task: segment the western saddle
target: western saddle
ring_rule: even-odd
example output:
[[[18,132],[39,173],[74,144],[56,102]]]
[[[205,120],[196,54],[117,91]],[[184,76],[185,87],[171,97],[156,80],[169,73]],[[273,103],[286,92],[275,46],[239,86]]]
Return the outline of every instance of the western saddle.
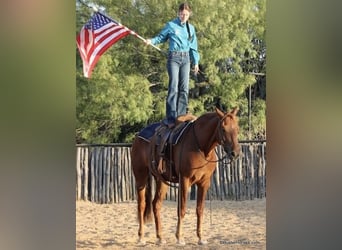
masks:
[[[151,139],[152,159],[152,172],[153,172],[159,175],[166,173],[168,168],[171,176],[169,176],[169,180],[174,180],[177,176],[172,159],[172,152],[173,140],[175,136],[178,136],[180,131],[186,126],[185,122],[190,121],[196,120],[198,118],[190,113],[177,117],[176,122],[174,127],[170,129],[168,126],[162,123],[156,130],[154,134]]]

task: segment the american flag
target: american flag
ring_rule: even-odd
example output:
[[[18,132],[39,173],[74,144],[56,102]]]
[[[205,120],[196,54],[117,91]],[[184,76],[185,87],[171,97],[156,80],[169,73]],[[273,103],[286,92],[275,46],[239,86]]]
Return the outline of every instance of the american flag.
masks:
[[[130,34],[132,31],[122,25],[100,13],[96,12],[86,24],[82,28],[79,34],[76,39],[78,48],[83,62],[83,72],[85,77],[90,78],[93,69],[100,57],[109,47],[122,38]]]

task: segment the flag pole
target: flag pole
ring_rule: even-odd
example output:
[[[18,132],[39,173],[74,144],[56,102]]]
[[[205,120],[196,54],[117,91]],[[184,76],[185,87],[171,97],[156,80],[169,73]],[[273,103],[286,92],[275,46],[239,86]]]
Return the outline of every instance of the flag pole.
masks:
[[[90,6],[82,1],[80,0],[79,1],[80,3],[92,9],[96,12],[98,12],[107,18],[120,25],[124,27],[128,30],[130,31],[130,33],[141,40],[146,43],[146,39],[142,37],[134,31],[133,31],[124,25],[105,14],[101,11],[94,5]],[[153,47],[159,51],[166,55],[167,53],[164,51],[163,51],[158,47],[152,44],[148,44]]]
[[[146,43],[146,39],[142,37],[134,31],[128,28],[127,26],[123,25],[119,22],[113,19],[105,14],[101,12],[100,12],[101,14],[115,22],[129,30],[131,31],[129,32],[133,35]],[[148,44],[150,45],[156,49],[161,52],[163,52],[160,48],[152,44]]]

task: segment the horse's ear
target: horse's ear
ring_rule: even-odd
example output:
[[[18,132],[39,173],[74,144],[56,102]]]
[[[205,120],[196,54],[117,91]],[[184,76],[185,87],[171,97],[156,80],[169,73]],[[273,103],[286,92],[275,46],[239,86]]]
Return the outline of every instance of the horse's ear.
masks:
[[[219,109],[220,108],[215,107],[216,113],[221,117],[225,116],[224,115],[224,112]]]
[[[233,109],[230,113],[234,115],[235,116],[236,116],[238,111],[239,111],[238,107],[237,107],[233,108]]]

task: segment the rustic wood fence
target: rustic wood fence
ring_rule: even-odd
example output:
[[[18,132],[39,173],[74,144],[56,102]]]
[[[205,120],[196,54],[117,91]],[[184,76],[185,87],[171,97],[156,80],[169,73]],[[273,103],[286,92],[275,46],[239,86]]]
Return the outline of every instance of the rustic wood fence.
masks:
[[[136,200],[135,185],[135,180],[131,168],[130,154],[131,144],[116,144],[94,145],[80,144],[76,146],[77,150],[76,173],[76,199],[90,201],[98,203],[116,203],[126,201]],[[242,200],[258,198],[262,198],[266,196],[266,141],[247,141],[241,143],[242,154],[236,161],[229,163],[226,161],[219,162],[213,175],[211,185],[207,195],[207,199],[218,200]],[[166,200],[176,200],[178,189],[170,186],[166,196]],[[196,187],[194,184],[189,191],[189,199],[196,199]],[[220,146],[217,149],[218,158],[225,154]]]

